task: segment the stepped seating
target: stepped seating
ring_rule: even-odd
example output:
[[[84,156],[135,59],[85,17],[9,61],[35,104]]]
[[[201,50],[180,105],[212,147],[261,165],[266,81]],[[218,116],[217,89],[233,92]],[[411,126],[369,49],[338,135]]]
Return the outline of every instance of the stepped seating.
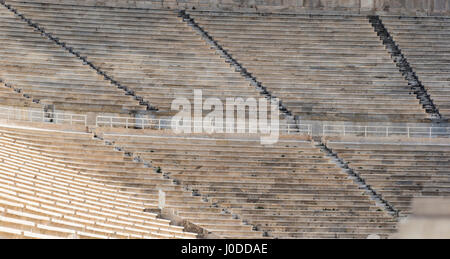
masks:
[[[80,141],[84,147],[94,146],[89,140],[88,134],[72,133],[63,136],[49,132],[40,132],[5,128],[1,127],[0,135],[0,238],[195,238],[196,234],[184,232],[182,227],[172,226],[168,220],[159,219],[156,214],[143,212],[146,207],[145,202],[135,198],[120,189],[104,182],[99,181],[94,177],[73,168],[61,158],[65,150],[70,150],[70,145],[57,147],[57,143],[61,140],[69,141]],[[44,141],[46,135],[49,140],[54,137],[53,148],[50,144],[40,149],[38,143]],[[101,146],[97,145],[97,150],[91,150],[101,154],[106,153],[107,146],[101,150]],[[35,137],[39,135],[39,141],[32,141]],[[116,160],[119,161],[120,155],[116,154]],[[53,155],[52,152],[60,155]],[[54,156],[59,158],[50,158]]]
[[[416,73],[419,79],[424,85],[441,114],[446,117],[450,116],[450,79],[448,75],[450,68],[449,44],[450,38],[450,19],[437,17],[402,17],[386,16],[381,19]]]
[[[252,230],[252,226],[244,225],[239,219],[233,219],[232,215],[224,213],[220,208],[216,208],[212,203],[203,201],[200,197],[193,196],[192,191],[188,191],[145,166],[141,163],[131,162],[132,158],[124,156],[124,152],[115,151],[111,146],[106,146],[102,141],[92,139],[90,134],[66,133],[40,131],[16,128],[13,130],[0,128],[0,142],[3,151],[1,155],[3,159],[7,159],[8,152],[13,152],[12,148],[19,149],[22,153],[14,155],[11,162],[0,165],[1,169],[5,169],[5,181],[11,181],[15,180],[7,172],[17,173],[15,169],[29,157],[41,155],[47,160],[39,157],[38,161],[45,160],[49,168],[45,171],[49,176],[42,176],[29,167],[38,166],[39,170],[44,170],[33,162],[24,169],[19,169],[24,172],[21,179],[33,182],[33,175],[37,175],[37,179],[54,179],[48,187],[42,180],[35,184],[44,186],[47,190],[51,191],[55,188],[72,184],[69,180],[73,177],[78,177],[81,185],[86,186],[85,182],[100,190],[98,195],[93,191],[98,200],[84,204],[79,198],[86,199],[82,196],[74,197],[72,202],[88,208],[92,205],[104,205],[109,208],[119,201],[125,202],[128,206],[142,211],[143,209],[160,211],[158,206],[159,190],[163,190],[166,194],[165,209],[174,210],[183,220],[190,220],[190,217],[183,215],[196,215],[195,218],[201,222],[203,218],[208,221],[212,218],[217,218],[216,222],[203,225],[204,229],[216,237],[231,238],[262,238],[262,233]],[[44,191],[45,198],[49,199],[55,196],[56,202],[62,199],[69,199],[65,190],[56,190],[52,193]],[[122,196],[111,202],[102,189],[112,188]],[[169,233],[163,232],[162,235],[195,237],[188,233],[182,232]],[[97,216],[104,217],[108,216],[102,212]],[[62,164],[62,169],[53,164]],[[74,195],[78,194],[78,190],[74,190]],[[86,153],[92,154],[86,158]],[[57,178],[60,173],[62,178]],[[81,191],[87,191],[83,187]],[[21,191],[18,186],[17,191]]]
[[[199,12],[189,11],[191,17],[217,41],[273,94],[281,99],[285,106],[303,119],[324,120],[367,121],[387,121],[391,122],[422,121],[426,120],[427,116],[414,95],[410,95],[410,88],[390,58],[367,19],[362,16],[350,16],[268,15],[262,16],[251,14]]]
[[[277,145],[260,146],[259,139],[218,135],[210,137],[195,135],[178,135],[172,136],[154,131],[148,131],[142,136],[137,131],[127,135],[122,135],[115,133],[106,133],[102,136],[122,149],[157,167],[161,168],[163,173],[180,184],[196,191],[201,195],[220,207],[225,208],[243,220],[263,231],[268,233],[269,237],[284,238],[365,238],[370,234],[378,234],[384,238],[395,231],[395,223],[389,215],[379,209],[336,165],[322,154],[307,137],[297,136],[284,136]],[[197,214],[184,214],[196,223]]]
[[[450,142],[446,139],[438,139],[434,141],[408,140],[403,141],[396,139],[384,138],[386,139],[368,138],[334,137],[326,137],[327,146],[343,160],[371,186],[398,210],[404,215],[409,215],[411,211],[411,201],[414,197],[427,196],[450,196],[450,173],[449,168]]]
[[[145,106],[139,105],[138,101],[129,96],[126,96],[124,91],[119,89],[104,79],[88,66],[83,64],[80,60],[50,40],[42,36],[26,23],[7,9],[1,5],[0,10],[0,22],[2,26],[0,30],[0,40],[2,47],[0,51],[0,78],[5,82],[13,86],[32,98],[39,101],[43,104],[53,104],[56,110],[66,110],[74,112],[98,112],[112,114],[126,113],[133,111],[146,110]]]
[[[4,83],[0,82],[0,106],[15,107],[23,107],[38,108],[42,108],[43,107],[39,104],[34,102],[29,98],[25,98],[22,94],[16,92],[11,88],[5,87]]]
[[[218,98],[224,101],[227,97],[260,98],[259,93],[238,73],[233,70],[221,57],[217,55],[197,33],[178,17],[176,11],[159,10],[110,8],[30,3],[8,1],[23,14],[39,24],[73,48],[102,70],[124,85],[135,91],[136,95],[142,97],[152,105],[159,109],[159,115],[164,116],[175,115],[171,110],[171,102],[178,97],[185,97],[192,101],[194,89],[202,89],[204,99],[211,97]]]

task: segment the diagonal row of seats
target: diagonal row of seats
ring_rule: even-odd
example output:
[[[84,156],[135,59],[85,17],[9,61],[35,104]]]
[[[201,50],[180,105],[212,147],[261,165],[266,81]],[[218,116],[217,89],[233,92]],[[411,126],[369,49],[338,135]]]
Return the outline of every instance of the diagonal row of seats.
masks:
[[[190,135],[167,135],[156,131],[143,134],[122,135],[115,133],[105,133],[104,138],[114,142],[116,146],[133,153],[156,167],[160,167],[166,175],[183,185],[195,190],[201,195],[221,207],[226,208],[243,220],[263,231],[273,238],[365,238],[372,233],[385,237],[395,231],[395,220],[372,201],[336,164],[326,157],[307,137],[297,136],[284,136],[276,145],[260,145],[259,140],[246,136],[240,138],[217,135],[210,137]],[[197,222],[196,215],[186,214],[193,222]]]
[[[34,99],[38,100],[43,104],[53,104],[56,110],[68,110],[74,112],[98,112],[118,114],[147,109],[131,96],[126,96],[124,91],[119,89],[104,79],[75,56],[71,54],[42,35],[3,6],[0,6],[0,40],[1,44],[0,53],[0,77],[4,82],[22,90],[22,93],[27,95]]]
[[[71,234],[60,234],[51,231],[51,236],[84,238],[90,235],[94,237],[138,238],[147,237],[165,238],[176,237],[195,238],[193,234],[183,232],[182,228],[168,225],[166,220],[155,219],[155,215],[142,212],[145,210],[159,211],[159,190],[163,190],[166,194],[165,208],[175,210],[181,217],[185,213],[195,215],[197,219],[209,221],[214,218],[218,220],[202,228],[218,237],[241,238],[262,237],[261,233],[252,230],[252,226],[244,225],[241,221],[223,213],[221,209],[214,206],[198,197],[193,196],[191,192],[165,178],[143,164],[130,161],[122,152],[116,151],[110,146],[105,145],[102,141],[93,139],[91,134],[74,133],[1,127],[0,132],[0,154],[2,163],[0,164],[1,202],[14,203],[13,207],[4,207],[3,209],[19,210],[30,215],[35,214],[51,218],[51,221],[40,221],[35,224],[68,229]],[[43,230],[36,229],[36,225],[25,226],[10,224],[5,221],[3,227],[10,229],[16,226],[19,230],[42,234],[49,234]],[[24,220],[32,221],[33,217],[28,218],[24,216]],[[85,153],[91,154],[88,158]]]
[[[4,82],[0,82],[0,106],[11,107],[24,107],[37,108],[41,108],[43,107],[39,104],[34,102],[29,98],[25,98],[22,93],[18,93],[16,92],[11,88],[6,86]]]
[[[48,154],[57,153],[60,157],[71,148],[65,146],[52,146],[47,144],[42,148],[38,148],[38,143],[43,142],[45,138],[36,141],[30,140],[40,135],[51,137],[56,140],[53,145],[57,143],[58,137],[48,133],[32,131],[25,131],[31,135],[16,132],[21,130],[1,127],[0,132],[0,237],[33,238],[195,238],[195,234],[183,232],[183,228],[169,225],[170,221],[156,218],[156,214],[143,212],[145,203],[120,190],[81,173],[60,159],[50,158]],[[86,143],[86,134],[68,133],[65,141],[73,141]],[[98,154],[107,153],[98,146]]]
[[[238,73],[233,70],[223,59],[210,49],[204,40],[181,20],[174,11],[162,10],[111,8],[49,4],[13,2],[13,6],[26,16],[39,24],[87,58],[91,62],[119,82],[135,91],[136,95],[142,97],[152,105],[158,108],[160,116],[166,116],[175,114],[171,110],[171,104],[174,99],[180,97],[185,97],[192,101],[194,89],[202,89],[204,99],[209,97],[218,98],[224,100],[228,97],[256,98],[260,97],[256,89]]]
[[[427,90],[436,106],[444,117],[450,116],[450,79],[448,75],[450,71],[450,57],[449,53],[450,49],[448,42],[450,41],[450,19],[439,17],[405,17],[385,16],[381,18],[383,22],[416,73],[416,74]]]
[[[325,120],[411,122],[426,121],[427,116],[407,84],[390,58],[367,19],[363,16],[342,16],[322,15],[318,16],[302,15],[291,16],[285,15],[271,15],[201,12],[190,11],[191,17],[228,51],[236,59],[294,113],[304,119]]]
[[[390,215],[344,170],[306,136],[282,136],[275,145],[261,145],[258,137],[246,135],[174,135],[166,131],[110,129],[94,128],[95,134],[52,130],[0,125],[0,238],[194,238],[198,237],[243,238],[364,238],[375,234],[385,238],[396,231],[396,217]],[[66,50],[40,34],[5,7],[0,6],[0,81],[0,105],[42,108],[42,104],[53,104],[57,110],[115,114],[132,113],[147,110],[137,99],[147,101],[159,110],[155,115],[172,116],[171,102],[180,96],[192,101],[194,89],[203,90],[203,98],[260,97],[260,93],[240,74],[233,70],[175,11],[100,7],[8,0],[18,11],[82,55],[99,69],[132,90],[135,97],[127,95]],[[189,11],[190,16],[301,120],[323,120],[365,122],[429,122],[428,116],[395,65],[366,17],[337,15],[270,15]],[[322,141],[370,187],[404,216],[409,215],[411,199],[420,196],[450,196],[449,141],[442,139],[435,140],[376,138],[328,137]],[[411,18],[385,17],[383,20],[443,114],[450,113],[446,73],[449,69],[446,43],[450,37],[446,30],[447,18]],[[7,83],[22,91],[18,94]]]
[[[414,197],[429,196],[450,196],[450,169],[449,171],[450,142],[446,139],[439,139],[429,142],[420,139],[404,140],[395,139],[336,137],[327,137],[327,146],[341,158],[371,186],[398,210],[399,210],[401,215],[408,215],[411,211],[411,202]]]

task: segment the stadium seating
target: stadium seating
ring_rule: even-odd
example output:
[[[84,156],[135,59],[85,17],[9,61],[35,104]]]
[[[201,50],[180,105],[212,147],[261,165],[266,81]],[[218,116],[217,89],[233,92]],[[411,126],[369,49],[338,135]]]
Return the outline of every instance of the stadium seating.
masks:
[[[261,145],[260,136],[248,134],[177,134],[166,129],[173,99],[182,97],[192,101],[195,89],[203,90],[203,98],[260,98],[267,94],[251,85],[244,72],[234,70],[195,29],[174,10],[105,7],[70,4],[53,4],[22,0],[7,0],[23,17],[0,5],[0,111],[19,108],[19,114],[29,107],[38,110],[46,120],[35,120],[19,116],[0,122],[0,238],[354,238],[389,237],[397,231],[398,216],[410,216],[412,198],[450,195],[449,139],[418,139],[410,129],[431,121],[366,17],[361,15],[258,14],[254,13],[186,11],[190,17],[252,75],[301,120],[312,120],[307,130],[316,133],[319,126],[342,130],[344,137],[323,137],[321,144],[316,137],[303,135],[289,126],[286,131],[297,135],[281,135],[277,144]],[[445,73],[449,72],[446,18],[411,18],[386,16],[382,19],[444,116],[450,114],[448,83]],[[344,125],[361,129],[360,123],[403,127],[409,139],[393,138],[388,126],[384,137],[349,137]],[[72,120],[71,113],[82,115],[81,125],[62,125],[50,114],[52,106]],[[37,26],[49,34],[42,34],[32,26]],[[64,44],[56,45],[51,36]],[[149,119],[147,128],[141,118]]]
[[[169,225],[170,221],[157,218],[157,214],[142,212],[146,207],[145,202],[136,198],[104,181],[100,181],[94,177],[69,164],[84,161],[71,142],[80,143],[79,147],[90,149],[96,153],[96,158],[106,162],[108,157],[115,158],[117,162],[123,155],[117,152],[108,152],[110,148],[90,140],[89,134],[75,133],[56,133],[52,131],[23,130],[15,128],[8,128],[0,127],[0,134],[0,238],[15,238],[195,238],[195,234],[183,232],[183,228]],[[70,163],[64,161],[71,155]],[[40,140],[35,140],[38,135]]]
[[[385,237],[395,231],[394,219],[375,205],[353,181],[320,151],[307,137],[297,136],[284,136],[276,145],[261,145],[259,140],[247,136],[230,138],[222,135],[211,137],[192,135],[169,135],[155,131],[139,135],[118,135],[113,133],[105,134],[104,138],[113,142],[117,146],[160,168],[170,177],[184,185],[196,190],[221,207],[225,207],[247,222],[268,233],[269,237],[284,238],[365,238],[372,233]],[[192,220],[196,222],[196,216],[192,215]]]
[[[86,7],[32,3],[21,3],[17,2],[12,5],[26,16],[44,27],[46,31],[51,33],[83,55],[91,62],[119,82],[135,91],[136,95],[142,97],[152,105],[158,108],[160,116],[167,116],[175,114],[171,109],[171,102],[178,97],[185,97],[192,101],[194,89],[202,89],[204,99],[209,97],[218,98],[224,100],[228,97],[257,98],[261,97],[254,87],[210,49],[205,41],[179,18],[175,11],[161,10],[105,8],[99,7]]]
[[[166,192],[166,208],[173,209],[183,217],[184,213],[195,216],[201,223],[204,218],[207,222],[216,217],[217,221],[204,226],[206,230],[219,237],[243,238],[248,237],[262,237],[261,233],[252,230],[251,226],[245,225],[239,220],[233,219],[232,215],[222,214],[222,210],[215,207],[210,203],[202,201],[200,197],[192,196],[192,192],[187,191],[182,187],[163,177],[141,163],[133,162],[131,158],[124,156],[124,152],[114,151],[113,147],[105,145],[102,141],[93,139],[91,134],[73,133],[49,131],[40,131],[17,128],[11,129],[0,127],[0,141],[3,161],[1,174],[7,184],[23,180],[33,185],[33,178],[40,180],[35,185],[43,184],[49,191],[53,190],[52,184],[63,189],[52,192],[43,191],[43,198],[50,199],[53,195],[62,198],[62,200],[57,199],[53,202],[63,201],[77,202],[86,207],[103,204],[108,208],[112,208],[116,201],[122,201],[121,206],[130,207],[136,210],[151,209],[158,211],[158,193],[160,189]],[[94,196],[94,201],[85,203],[77,197],[73,197],[72,201],[65,187],[74,184],[82,184],[86,187],[86,181],[100,189],[110,188],[108,192],[120,190],[121,196],[112,200],[105,194],[95,190],[91,191],[100,195]],[[182,232],[170,234],[166,231],[162,237],[177,236],[184,236]],[[42,180],[50,178],[55,177],[48,188]],[[27,163],[27,159],[36,155],[38,160]],[[79,183],[66,178],[79,177]],[[104,214],[103,218],[109,219],[109,214]],[[40,170],[44,170],[47,176],[43,173],[41,178]],[[139,214],[142,220],[146,214]],[[19,175],[19,171],[23,171],[23,177]],[[186,233],[186,237],[194,237]],[[92,154],[86,158],[86,153]],[[124,195],[130,197],[125,200]],[[16,192],[21,190],[17,187]],[[58,178],[58,174],[62,175]]]
[[[362,16],[318,16],[300,15],[294,16],[272,15],[261,16],[252,14],[209,13],[189,11],[192,17],[237,60],[292,111],[302,119],[360,121],[387,121],[391,122],[410,121],[423,121],[427,117],[418,102],[410,92],[410,88],[395,66],[366,18]]]
[[[445,117],[450,116],[450,79],[448,75],[450,67],[448,51],[450,50],[448,42],[450,41],[450,19],[439,17],[426,17],[422,18],[416,17],[406,17],[384,16],[381,19],[416,73],[419,79],[424,85],[441,114]]]
[[[399,210],[402,215],[410,215],[412,198],[419,196],[446,196],[450,195],[450,176],[449,165],[450,143],[448,139],[437,139],[432,141],[428,140],[416,139],[403,140],[392,138],[363,138],[341,137],[326,137],[326,145],[342,159],[371,186],[382,195],[382,197],[393,205],[395,209]]]
[[[43,104],[51,104],[55,106],[55,110],[68,110],[74,112],[98,112],[110,114],[118,114],[133,111],[146,110],[145,106],[139,105],[138,101],[129,96],[126,96],[124,91],[119,89],[104,79],[80,60],[37,32],[30,26],[1,5],[0,10],[0,21],[2,25],[0,29],[0,39],[2,47],[0,51],[0,57],[2,61],[0,65],[0,78],[5,82],[13,86],[34,99],[38,100]]]
[[[42,108],[42,106],[37,103],[35,103],[29,98],[25,98],[22,94],[15,92],[12,88],[6,87],[6,85],[2,82],[0,82],[0,106],[11,107],[23,107],[38,108]]]

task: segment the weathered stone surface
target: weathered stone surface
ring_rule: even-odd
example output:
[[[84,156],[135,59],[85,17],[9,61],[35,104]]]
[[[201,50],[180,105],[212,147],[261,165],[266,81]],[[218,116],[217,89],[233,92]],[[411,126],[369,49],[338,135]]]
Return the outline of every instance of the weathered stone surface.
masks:
[[[447,74],[441,72],[450,70],[450,65],[448,61],[448,57],[444,54],[448,52],[448,43],[450,40],[450,21],[446,19],[426,17],[420,17],[412,18],[404,17],[400,18],[393,16],[382,16],[383,23],[389,31],[390,35],[394,38],[397,45],[406,57],[408,62],[413,69],[424,88],[426,87],[426,91],[430,98],[426,98],[423,102],[428,108],[433,110],[432,106],[435,106],[442,118],[446,118],[450,117],[450,79]],[[427,101],[433,105],[426,105]],[[427,46],[433,46],[431,49]]]
[[[316,11],[339,12],[362,13],[396,14],[419,15],[450,15],[450,0],[75,0],[38,0],[32,2],[59,3],[65,3],[87,5],[122,7],[155,8],[169,8],[205,10],[244,11],[275,12],[283,12],[296,13]]]
[[[437,139],[429,140],[416,138],[412,139],[388,138],[382,140],[378,138],[362,138],[348,137],[325,137],[326,145],[342,159],[370,185],[377,193],[382,195],[401,216],[406,216],[410,215],[422,217],[437,216],[444,216],[448,218],[450,211],[444,201],[437,201],[437,203],[420,202],[412,201],[417,197],[447,197],[450,184],[445,174],[448,170],[448,163],[444,158],[450,156],[450,144],[447,139]],[[407,235],[403,237],[412,237],[415,235]]]
[[[100,239],[115,238],[125,239],[132,238],[196,238],[198,234],[185,232],[183,227],[172,225],[170,221],[159,218],[156,209],[155,199],[156,193],[147,192],[145,201],[126,191],[124,186],[115,185],[117,179],[132,179],[121,177],[127,174],[142,175],[146,173],[145,169],[125,157],[111,147],[106,146],[100,141],[93,139],[91,134],[79,132],[63,132],[47,131],[49,126],[45,125],[46,130],[28,129],[1,125],[0,130],[0,155],[2,162],[0,166],[0,179],[7,179],[13,184],[1,186],[1,192],[10,195],[6,199],[2,197],[1,203],[0,238],[50,238],[55,239],[68,238],[73,239],[102,238]],[[101,180],[95,176],[97,169],[107,172],[109,180]],[[155,183],[161,183],[159,176],[148,174],[145,181],[153,177]],[[25,197],[22,193],[32,192],[40,199]],[[63,199],[55,195],[49,195],[49,190],[65,195]],[[51,180],[52,175],[57,176],[59,182]],[[61,160],[57,161],[51,156],[56,156]],[[85,165],[85,169],[80,168],[81,163]],[[31,162],[37,158],[39,163]],[[50,142],[52,151],[48,149]],[[187,200],[195,200],[188,196]],[[14,153],[14,157],[7,154]],[[35,207],[28,207],[33,203]],[[90,154],[87,160],[86,153]],[[21,190],[16,189],[20,185]],[[39,179],[49,179],[44,181]]]
[[[374,9],[374,7],[375,1],[373,0],[361,0],[361,11],[370,11]]]

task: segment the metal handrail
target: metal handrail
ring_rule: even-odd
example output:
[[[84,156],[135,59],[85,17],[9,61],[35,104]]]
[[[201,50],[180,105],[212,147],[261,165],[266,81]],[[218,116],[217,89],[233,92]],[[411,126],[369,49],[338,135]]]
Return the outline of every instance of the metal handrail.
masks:
[[[1,107],[0,107],[0,118],[6,118],[8,121],[13,120],[19,121],[38,122],[48,123],[63,124],[68,123],[66,124],[74,125],[74,124],[87,126],[87,115],[76,114],[62,113],[49,112],[42,110],[38,110],[30,108]]]
[[[348,125],[323,125],[322,134],[323,136],[336,135],[344,136],[351,135],[357,135],[367,137],[372,135],[375,136],[382,136],[386,137],[395,136],[405,136],[409,138],[413,136],[417,137],[419,136],[431,138],[434,137],[450,137],[450,128],[446,127],[413,127],[407,126],[403,127],[399,126],[370,126]]]
[[[132,128],[147,129],[171,129],[171,124],[172,120],[168,119],[156,119],[146,118],[124,117],[102,116],[96,116],[96,127],[111,127],[109,128],[118,127]],[[308,124],[279,124],[279,132],[284,132],[290,134],[303,134],[312,135],[312,125]],[[233,129],[236,130],[242,130],[246,131],[248,128],[243,128],[235,126]],[[196,121],[192,120],[191,123],[196,124],[203,121]],[[224,132],[228,129],[223,127]]]

